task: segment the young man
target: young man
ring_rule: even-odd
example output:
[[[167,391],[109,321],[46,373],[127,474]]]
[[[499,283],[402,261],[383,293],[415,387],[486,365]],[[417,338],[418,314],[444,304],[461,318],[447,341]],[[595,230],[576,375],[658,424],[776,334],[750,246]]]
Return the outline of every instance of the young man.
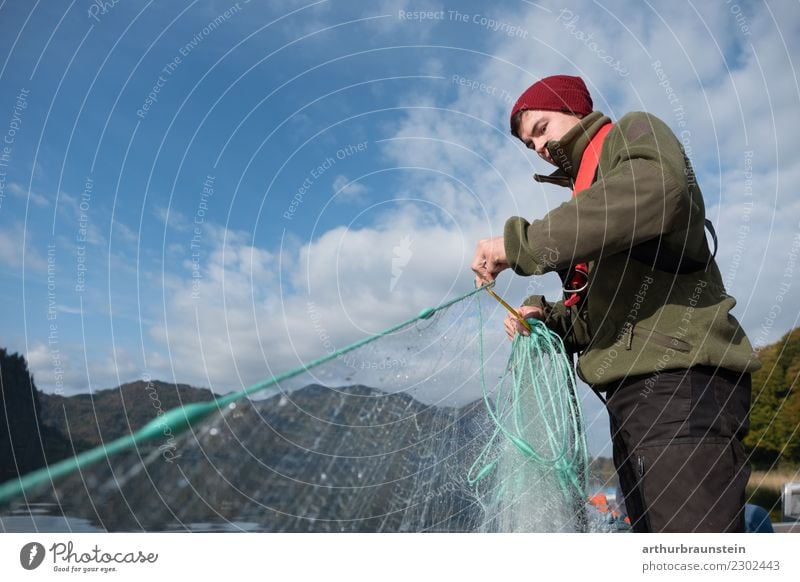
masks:
[[[605,399],[610,418],[614,460],[633,531],[709,532],[744,531],[743,504],[750,470],[742,444],[748,425],[751,385],[750,374],[761,366],[742,328],[730,312],[736,301],[727,293],[706,240],[704,202],[690,163],[676,137],[662,121],[644,112],[629,113],[611,126],[609,118],[593,109],[592,99],[581,78],[559,75],[540,80],[523,93],[511,112],[511,133],[558,170],[535,180],[571,187],[579,180],[574,197],[536,221],[513,216],[505,223],[504,236],[479,241],[472,267],[479,285],[492,280],[507,267],[523,277],[556,271],[564,282],[565,299],[551,303],[541,296],[528,297],[518,311],[525,317],[537,317],[562,337],[568,352],[579,354],[576,374]],[[511,316],[504,322],[509,336],[526,331]]]

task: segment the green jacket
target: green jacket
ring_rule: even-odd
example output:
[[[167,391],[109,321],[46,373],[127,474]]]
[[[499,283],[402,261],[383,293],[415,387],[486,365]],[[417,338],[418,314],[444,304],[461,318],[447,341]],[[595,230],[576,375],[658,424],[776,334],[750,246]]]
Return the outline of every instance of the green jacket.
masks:
[[[737,301],[726,293],[717,264],[712,258],[707,268],[683,275],[658,269],[629,255],[647,248],[706,262],[710,256],[704,228],[704,202],[690,163],[679,141],[665,123],[648,113],[636,112],[625,115],[608,133],[601,152],[596,179],[592,186],[548,213],[543,219],[530,222],[520,217],[511,217],[504,226],[505,248],[510,265],[517,274],[527,276],[556,271],[564,279],[573,264],[585,262],[589,265],[589,286],[582,304],[566,308],[562,300],[554,303],[533,295],[523,303],[544,309],[546,325],[561,336],[568,351],[579,354],[577,373],[589,385],[601,385],[628,376],[701,365],[718,366],[737,371],[756,371],[761,365],[743,329],[730,312]],[[572,187],[584,149],[593,135],[610,119],[597,110],[584,118],[560,140],[546,143],[553,160],[559,161],[559,169],[549,176],[536,176],[536,180]]]

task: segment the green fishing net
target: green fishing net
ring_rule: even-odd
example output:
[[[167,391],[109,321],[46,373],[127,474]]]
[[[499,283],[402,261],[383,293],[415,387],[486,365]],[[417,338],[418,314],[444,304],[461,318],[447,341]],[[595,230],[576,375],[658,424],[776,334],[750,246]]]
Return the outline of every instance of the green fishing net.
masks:
[[[1,486],[0,524],[5,531],[29,530],[347,532],[478,532],[599,531],[604,525],[586,504],[590,478],[583,424],[571,367],[559,338],[534,320],[530,337],[517,336],[512,345],[502,333],[503,310],[485,293],[477,290],[381,333],[247,389],[204,402],[186,403],[188,412],[171,412],[98,449]]]

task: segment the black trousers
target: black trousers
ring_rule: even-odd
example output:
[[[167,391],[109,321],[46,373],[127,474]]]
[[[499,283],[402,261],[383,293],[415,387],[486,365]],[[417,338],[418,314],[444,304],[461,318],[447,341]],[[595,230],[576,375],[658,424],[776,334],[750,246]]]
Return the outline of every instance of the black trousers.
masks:
[[[593,388],[606,392],[606,403],[610,418],[614,461],[629,518],[634,532],[744,532],[745,489],[751,471],[741,442],[747,433],[751,391],[751,375],[720,368],[698,366],[688,369],[664,371],[656,374],[629,377],[621,381]]]

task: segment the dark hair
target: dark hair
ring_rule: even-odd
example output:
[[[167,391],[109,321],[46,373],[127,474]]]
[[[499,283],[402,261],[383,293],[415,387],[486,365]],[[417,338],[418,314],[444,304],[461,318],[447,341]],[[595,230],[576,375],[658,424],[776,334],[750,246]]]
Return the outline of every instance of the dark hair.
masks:
[[[523,113],[527,109],[521,109],[514,114],[511,119],[510,126],[511,124],[511,133],[515,138],[521,139],[519,133],[519,126],[520,126]]]

